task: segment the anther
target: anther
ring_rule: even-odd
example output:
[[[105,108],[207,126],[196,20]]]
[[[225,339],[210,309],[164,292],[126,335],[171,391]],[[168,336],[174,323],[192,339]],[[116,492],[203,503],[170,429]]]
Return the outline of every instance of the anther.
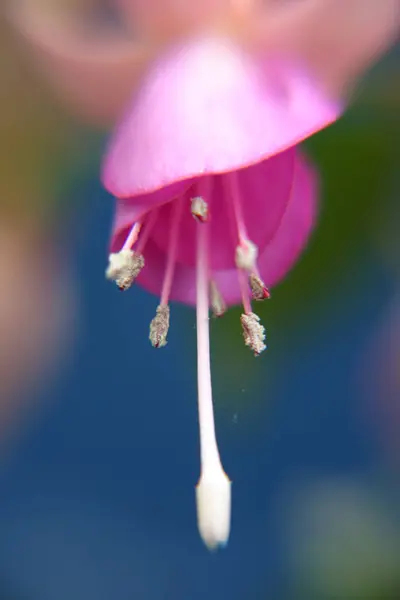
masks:
[[[117,253],[111,253],[109,256],[109,264],[106,271],[106,275],[107,279],[114,281],[120,290],[124,291],[131,287],[132,284],[139,274],[145,264],[144,257],[140,254],[129,249],[123,249]]]
[[[254,352],[255,356],[259,355],[266,349],[266,345],[264,344],[265,338],[265,330],[263,326],[260,322],[260,318],[255,313],[251,312],[250,313],[241,315],[241,321],[245,345],[249,347]]]
[[[161,348],[167,344],[167,337],[169,326],[170,314],[170,310],[168,305],[159,305],[156,310],[156,315],[151,322],[150,326],[150,330],[149,337],[151,344],[156,348]]]
[[[252,272],[249,276],[249,284],[251,291],[253,300],[261,301],[267,299],[271,297],[270,291],[269,290],[259,276]]]
[[[215,281],[211,280],[209,285],[210,295],[210,303],[212,311],[215,317],[221,317],[225,314],[226,310],[226,305],[218,287]]]
[[[199,196],[192,199],[191,204],[191,211],[192,215],[198,222],[203,223],[207,222],[209,217],[209,211],[207,202],[203,198]]]
[[[244,240],[236,247],[235,262],[237,269],[242,269],[249,272],[253,271],[256,267],[256,263],[258,255],[258,247],[254,243],[249,240]]]

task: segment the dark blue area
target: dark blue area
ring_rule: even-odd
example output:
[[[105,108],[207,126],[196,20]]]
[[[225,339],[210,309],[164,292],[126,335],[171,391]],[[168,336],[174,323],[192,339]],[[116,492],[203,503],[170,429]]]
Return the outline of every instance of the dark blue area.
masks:
[[[223,430],[232,424],[219,421],[222,452],[234,484],[232,536],[228,549],[215,556],[208,554],[199,541],[195,523],[194,487],[199,473],[195,367],[195,330],[189,336],[182,328],[194,325],[195,313],[175,305],[168,349],[156,353],[147,342],[148,326],[156,308],[157,300],[139,289],[122,295],[104,280],[105,251],[112,215],[112,206],[97,190],[91,208],[80,222],[71,251],[82,293],[81,328],[72,366],[48,393],[50,409],[26,437],[11,468],[2,478],[0,560],[4,571],[24,589],[32,600],[122,600],[126,598],[190,600],[222,597],[248,600],[267,597],[266,582],[271,595],[284,577],[285,565],[280,549],[280,527],[274,522],[272,509],[285,482],[318,475],[362,473],[373,463],[376,451],[369,430],[360,426],[360,410],[354,388],[354,373],[370,332],[369,324],[375,321],[385,302],[385,279],[369,261],[364,276],[360,275],[349,301],[341,303],[334,319],[288,341],[290,352],[281,357],[273,394],[273,411],[269,397],[257,421],[265,420],[243,444]],[[380,294],[370,294],[371,277]],[[263,583],[264,591],[257,596],[257,580]],[[268,393],[263,380],[257,394]]]

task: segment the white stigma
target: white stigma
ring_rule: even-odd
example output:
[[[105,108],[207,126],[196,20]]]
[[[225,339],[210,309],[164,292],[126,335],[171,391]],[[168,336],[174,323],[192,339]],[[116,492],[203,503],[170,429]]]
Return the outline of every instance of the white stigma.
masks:
[[[246,271],[252,271],[256,268],[256,264],[258,256],[258,247],[254,243],[249,240],[245,240],[240,244],[236,248],[235,261],[237,269],[242,269]]]
[[[260,355],[266,348],[265,342],[265,330],[263,326],[260,322],[260,318],[255,313],[251,312],[250,313],[241,315],[241,322],[245,344],[253,351],[256,356]]]
[[[201,536],[205,544],[210,550],[214,550],[221,546],[225,546],[228,542],[230,530],[231,510],[231,483],[220,463],[203,470],[198,484],[196,488],[196,496],[198,527]]]
[[[121,290],[126,290],[130,287],[144,266],[144,260],[143,256],[129,249],[123,249],[117,253],[111,253],[109,256],[109,264],[106,271],[106,275],[107,279],[114,281]]]

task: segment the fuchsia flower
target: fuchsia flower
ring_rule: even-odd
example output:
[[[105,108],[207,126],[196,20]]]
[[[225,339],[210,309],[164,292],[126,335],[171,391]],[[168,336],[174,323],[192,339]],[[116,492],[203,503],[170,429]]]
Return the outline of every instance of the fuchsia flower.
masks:
[[[214,431],[209,344],[209,308],[220,317],[228,305],[243,303],[241,322],[245,344],[258,356],[265,348],[265,331],[251,304],[269,297],[269,289],[285,276],[305,246],[316,217],[316,185],[314,173],[296,146],[305,138],[334,121],[340,113],[339,97],[344,89],[393,38],[398,26],[398,0],[306,0],[302,3],[249,0],[205,0],[202,4],[172,0],[115,0],[128,19],[133,17],[140,40],[89,43],[70,28],[67,35],[58,35],[56,28],[16,14],[15,20],[36,48],[39,58],[61,92],[85,117],[96,121],[113,119],[126,104],[127,82],[135,94],[112,140],[104,163],[103,184],[117,200],[107,276],[125,291],[135,282],[161,298],[150,328],[150,340],[154,347],[166,346],[170,317],[170,299],[197,306],[198,390],[201,453],[201,475],[197,490],[198,523],[201,536],[210,549],[227,542],[230,528],[230,482],[222,467]],[[327,89],[336,101],[327,101]]]
[[[229,534],[230,483],[222,468],[215,437],[211,388],[209,337],[209,308],[220,317],[227,306],[243,302],[241,322],[245,344],[258,356],[265,348],[265,331],[252,307],[252,300],[258,301],[269,297],[268,289],[286,274],[304,247],[313,225],[316,207],[315,179],[295,145],[303,138],[334,120],[338,114],[338,107],[323,98],[301,72],[276,61],[266,61],[248,54],[225,38],[202,38],[191,40],[164,56],[151,70],[111,142],[104,166],[103,179],[106,188],[117,198],[116,217],[112,236],[110,260],[107,275],[124,291],[135,281],[161,298],[150,328],[150,341],[156,348],[166,345],[170,318],[169,300],[175,300],[196,305],[198,350],[198,390],[202,473],[197,489],[199,530],[209,548],[225,542]]]

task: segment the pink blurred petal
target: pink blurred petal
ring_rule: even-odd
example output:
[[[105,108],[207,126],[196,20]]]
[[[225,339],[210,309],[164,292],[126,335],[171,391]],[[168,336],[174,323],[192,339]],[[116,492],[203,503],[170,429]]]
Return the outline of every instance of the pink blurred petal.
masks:
[[[297,152],[291,150],[237,173],[242,194],[244,214],[249,236],[259,247],[259,268],[267,285],[275,285],[293,265],[306,244],[315,219],[316,201],[315,175]],[[225,301],[231,304],[239,303],[241,298],[238,281],[238,273],[233,261],[234,247],[229,225],[230,197],[221,187],[227,175],[212,177],[213,196],[209,201],[211,214],[210,227],[210,257],[213,274],[223,293]],[[160,212],[144,253],[146,263],[137,283],[155,295],[160,294],[165,268],[168,239],[166,235],[169,230],[174,202],[169,202]],[[188,217],[181,223],[179,247],[171,298],[189,304],[195,304],[195,222],[187,210]],[[115,252],[120,250],[130,228],[137,218],[135,204],[127,200],[117,202],[116,217],[112,239],[111,250]],[[194,192],[192,188],[192,193],[187,195],[187,205]]]
[[[335,120],[341,108],[324,98],[302,72],[284,64],[271,60],[265,61],[243,51],[229,40],[205,38],[193,40],[168,54],[152,70],[111,141],[103,172],[103,181],[107,189],[118,198],[142,195],[181,180],[203,174],[222,173],[251,165],[288,148]]]
[[[77,24],[68,20],[35,10],[28,4],[23,3],[9,13],[11,19],[30,47],[33,57],[54,87],[62,101],[80,117],[96,125],[111,125],[124,109],[149,60],[149,51],[115,32],[102,32],[86,34],[78,28]]]
[[[253,23],[248,29],[248,37],[252,37],[260,44],[304,61],[322,84],[329,92],[338,95],[367,69],[371,65],[378,60],[399,37],[400,27],[400,0],[304,0],[290,1],[284,2],[270,2],[266,9],[254,13]]]
[[[2,211],[0,229],[0,273],[2,284],[0,299],[0,434],[1,442],[15,432],[14,427],[21,421],[26,421],[27,413],[31,414],[38,388],[43,384],[47,385],[62,361],[73,340],[76,330],[76,303],[74,283],[70,278],[59,249],[49,234],[41,229],[31,220],[27,223],[20,219],[16,220]]]
[[[221,16],[225,12],[231,10],[231,0],[204,0],[200,2],[191,0],[116,0],[122,14],[133,31],[140,31],[144,35],[159,40],[171,39],[182,34],[195,32]]]

